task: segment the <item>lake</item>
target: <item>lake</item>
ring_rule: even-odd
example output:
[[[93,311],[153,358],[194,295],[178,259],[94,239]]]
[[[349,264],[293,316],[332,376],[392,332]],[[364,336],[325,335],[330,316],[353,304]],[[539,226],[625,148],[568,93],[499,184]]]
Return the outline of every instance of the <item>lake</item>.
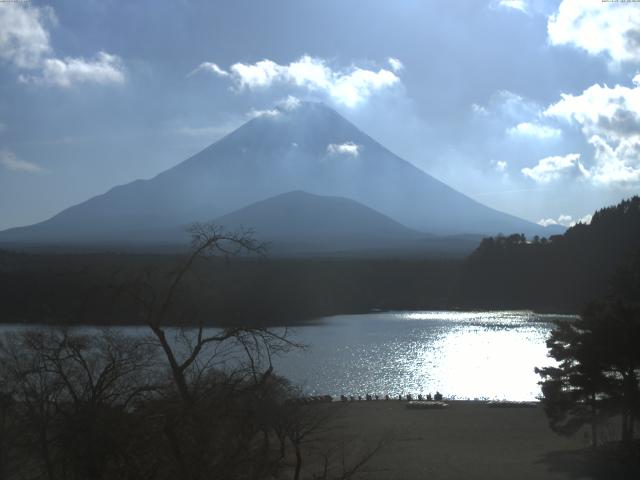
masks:
[[[274,359],[275,370],[300,386],[305,394],[358,395],[374,394],[383,395],[442,393],[448,398],[471,399],[535,400],[540,393],[534,368],[553,364],[553,360],[547,357],[546,340],[555,320],[577,318],[572,316],[536,314],[528,311],[461,312],[445,311],[400,311],[326,317],[311,324],[289,329],[292,339],[308,346],[303,350],[296,350]],[[147,327],[116,327],[134,336],[149,334]],[[0,331],[9,331],[32,327],[2,325]],[[86,334],[98,327],[81,327]]]
[[[275,362],[276,370],[303,387],[304,393],[342,395],[433,393],[438,390],[448,398],[476,399],[535,400],[540,393],[539,378],[534,372],[534,367],[554,364],[553,360],[547,357],[546,340],[552,327],[552,320],[576,318],[569,316],[536,314],[524,311],[465,312],[390,312],[328,317],[313,325],[295,328],[295,338],[310,346],[306,351],[293,352]]]

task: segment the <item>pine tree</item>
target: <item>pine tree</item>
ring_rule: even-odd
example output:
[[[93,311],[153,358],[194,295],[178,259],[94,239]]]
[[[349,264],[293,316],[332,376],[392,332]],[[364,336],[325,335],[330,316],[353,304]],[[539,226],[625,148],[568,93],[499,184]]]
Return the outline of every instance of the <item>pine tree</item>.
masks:
[[[628,445],[634,438],[634,424],[640,413],[640,398],[638,381],[640,374],[640,307],[618,300],[592,302],[585,309],[580,319],[574,322],[558,321],[547,343],[550,356],[558,362],[558,366],[535,369],[542,378],[541,384],[543,396],[542,401],[552,429],[560,434],[571,435],[586,424],[591,424],[592,442],[595,447],[598,443],[597,427],[599,423],[618,414],[622,421],[622,442]]]

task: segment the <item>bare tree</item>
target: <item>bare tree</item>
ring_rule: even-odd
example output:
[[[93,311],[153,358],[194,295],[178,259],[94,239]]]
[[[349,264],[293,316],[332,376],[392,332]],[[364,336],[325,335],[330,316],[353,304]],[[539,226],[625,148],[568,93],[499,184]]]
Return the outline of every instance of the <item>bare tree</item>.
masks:
[[[286,329],[279,331],[242,325],[224,328],[208,329],[204,323],[217,323],[198,315],[197,305],[190,305],[183,295],[187,279],[198,279],[198,269],[211,257],[229,258],[244,255],[263,255],[266,247],[254,240],[250,230],[228,233],[215,224],[195,224],[189,230],[192,236],[192,247],[185,259],[160,282],[148,272],[127,285],[126,292],[133,297],[140,307],[143,320],[155,337],[167,361],[177,402],[165,404],[163,433],[168,443],[168,449],[178,468],[177,474],[184,478],[197,479],[216,471],[220,473],[247,461],[253,454],[248,447],[258,431],[262,431],[264,443],[268,443],[267,426],[260,424],[263,406],[251,399],[263,397],[273,375],[272,357],[298,346],[288,338]],[[229,424],[232,418],[238,419],[231,432]],[[220,411],[226,412],[227,419],[220,420]],[[261,462],[249,461],[253,466]],[[222,435],[226,436],[224,442],[220,441]],[[217,408],[216,416],[210,413]]]
[[[129,413],[135,404],[156,388],[152,383],[153,376],[150,369],[153,353],[148,341],[105,330],[96,335],[84,335],[61,329],[30,330],[17,334],[7,334],[0,343],[1,379],[14,405],[12,422],[18,424],[10,443],[18,450],[22,475],[40,473],[50,480],[61,478],[102,479],[109,470],[108,465],[125,465],[132,454],[128,450],[130,436],[126,432],[130,431]]]

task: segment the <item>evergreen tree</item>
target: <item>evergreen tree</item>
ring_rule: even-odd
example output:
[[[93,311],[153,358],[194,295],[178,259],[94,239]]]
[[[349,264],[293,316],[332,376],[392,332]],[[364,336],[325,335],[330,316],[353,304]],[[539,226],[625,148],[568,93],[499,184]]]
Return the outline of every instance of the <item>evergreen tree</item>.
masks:
[[[580,319],[574,322],[558,321],[547,343],[549,354],[558,362],[558,366],[535,369],[542,379],[543,404],[553,431],[570,436],[586,424],[591,424],[593,446],[598,445],[597,424],[618,414],[622,422],[622,442],[628,445],[634,438],[634,424],[640,412],[640,398],[638,381],[640,374],[640,307],[617,300],[592,302],[586,307]]]
[[[598,443],[597,425],[606,413],[602,408],[602,393],[608,390],[608,380],[603,372],[603,359],[599,358],[595,333],[581,321],[574,322],[558,321],[547,342],[550,355],[560,364],[556,367],[536,368],[536,372],[542,377],[541,385],[543,395],[542,402],[551,427],[555,432],[565,435],[572,435],[587,423],[591,426],[592,443],[595,447]]]

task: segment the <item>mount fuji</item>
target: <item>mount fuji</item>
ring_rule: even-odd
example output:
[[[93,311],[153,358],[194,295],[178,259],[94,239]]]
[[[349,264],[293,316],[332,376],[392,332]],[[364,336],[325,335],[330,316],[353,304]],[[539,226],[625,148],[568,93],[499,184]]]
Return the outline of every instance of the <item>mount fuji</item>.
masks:
[[[366,229],[361,232],[362,238],[377,230],[391,233],[387,238],[416,238],[416,233],[445,236],[470,234],[485,235],[518,233],[548,235],[558,232],[487,207],[446,185],[388,150],[329,107],[319,103],[302,102],[294,106],[282,106],[249,121],[220,140],[179,164],[147,180],[138,180],[122,185],[65,210],[42,223],[0,231],[0,243],[54,244],[167,243],[173,238],[163,238],[163,233],[197,221],[218,220],[222,226],[237,212],[259,202],[291,192],[304,192],[314,197],[290,195],[278,201],[298,202],[302,197],[314,206],[305,217],[301,204],[290,221],[299,224],[304,219],[308,234],[303,235],[300,228],[291,231],[306,237],[315,236],[316,242],[321,243],[333,219],[337,230],[346,223],[353,224],[349,236],[356,239],[358,225]],[[284,217],[270,218],[271,213],[280,209],[252,208],[253,218],[263,230],[270,224],[283,226]],[[340,197],[350,207],[345,212],[336,207],[336,197]],[[332,204],[322,208],[317,205],[328,202]],[[319,218],[320,211],[329,217]],[[325,226],[314,230],[314,224]],[[366,215],[366,221],[356,219]]]

